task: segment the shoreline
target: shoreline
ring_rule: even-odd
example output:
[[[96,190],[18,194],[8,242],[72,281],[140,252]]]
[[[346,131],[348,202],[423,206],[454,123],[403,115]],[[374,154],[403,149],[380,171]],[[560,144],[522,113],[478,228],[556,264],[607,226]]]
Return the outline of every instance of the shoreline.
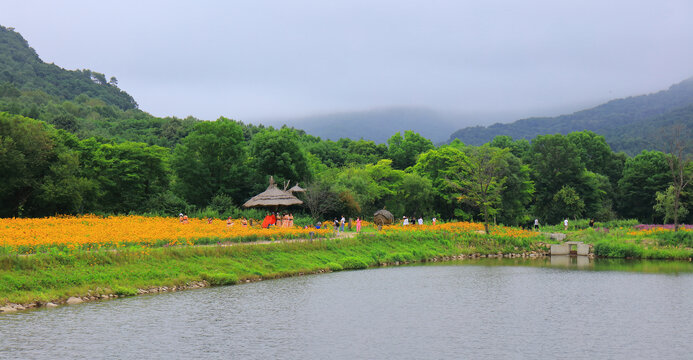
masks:
[[[203,245],[92,251],[76,251],[68,254],[42,253],[25,256],[0,256],[0,313],[11,312],[139,295],[179,291],[213,286],[238,284],[273,279],[346,270],[385,267],[421,263],[430,263],[489,258],[528,259],[541,259],[550,255],[550,242],[557,242],[550,234],[527,238],[508,236],[490,236],[475,232],[459,233],[441,231],[421,232],[392,231],[376,233],[344,233],[332,238],[269,240],[254,242],[232,242]],[[624,245],[615,242],[591,247],[589,258],[623,258],[673,260],[691,262],[690,250],[648,249],[643,252],[613,252],[611,248]],[[630,254],[649,255],[631,257]],[[628,247],[642,248],[632,244]],[[682,250],[684,257],[679,256]]]
[[[200,280],[181,285],[159,286],[135,289],[137,293],[128,295],[89,293],[83,296],[76,295],[63,299],[55,299],[48,301],[35,301],[27,303],[6,303],[0,307],[0,314],[39,309],[44,308],[54,308],[69,305],[75,305],[88,302],[104,301],[127,297],[200,289],[217,286],[211,284],[205,280]],[[368,266],[367,269],[409,265],[416,264],[443,262],[488,258],[503,258],[540,259],[551,255],[544,252],[532,251],[531,252],[486,254],[478,253],[434,257],[420,261],[405,261],[383,262],[372,266]],[[222,286],[233,286],[274,279],[320,274],[340,271],[357,270],[353,269],[340,270],[320,269],[315,271],[290,273],[277,277],[270,277],[266,278],[256,277],[241,279],[236,283]],[[113,289],[100,289],[109,293]],[[592,253],[589,258],[594,258]]]

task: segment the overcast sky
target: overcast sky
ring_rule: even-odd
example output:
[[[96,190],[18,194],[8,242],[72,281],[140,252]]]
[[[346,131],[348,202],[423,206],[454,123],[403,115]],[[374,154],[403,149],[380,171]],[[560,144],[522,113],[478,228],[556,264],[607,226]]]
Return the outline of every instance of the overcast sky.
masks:
[[[120,87],[132,95],[143,110],[158,116],[193,116],[204,119],[215,119],[222,115],[249,122],[268,117],[293,117],[321,113],[401,106],[425,107],[441,111],[468,113],[505,112],[523,115],[552,115],[615,98],[654,92],[693,76],[693,0],[609,1],[402,1],[321,1],[112,1],[109,5],[98,1],[0,1],[0,24],[20,32],[44,61],[69,69],[87,68],[118,78]]]

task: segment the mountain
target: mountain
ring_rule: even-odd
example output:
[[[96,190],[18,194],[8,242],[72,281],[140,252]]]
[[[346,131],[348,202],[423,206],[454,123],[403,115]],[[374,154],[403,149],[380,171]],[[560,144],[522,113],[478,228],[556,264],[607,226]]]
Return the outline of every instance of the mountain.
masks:
[[[337,140],[343,138],[371,140],[377,143],[384,143],[396,132],[402,133],[406,130],[412,130],[437,143],[445,141],[451,132],[463,125],[469,125],[474,123],[479,119],[468,116],[443,114],[426,108],[397,107],[391,108],[317,115],[302,118],[286,119],[279,119],[263,121],[264,125],[280,126],[285,125],[304,130],[305,132],[323,139]]]
[[[656,93],[613,100],[593,108],[558,117],[528,118],[505,124],[496,123],[487,127],[480,126],[463,128],[453,133],[448,141],[458,139],[467,144],[480,145],[489,142],[497,135],[507,135],[517,139],[532,139],[538,135],[559,133],[564,134],[576,131],[589,130],[604,136],[614,151],[624,151],[632,155],[646,148],[659,148],[656,138],[663,128],[674,123],[682,123],[693,131],[693,78],[689,78],[662,91]]]
[[[71,100],[82,94],[92,98],[96,98],[124,110],[137,108],[137,104],[131,96],[117,87],[117,80],[114,76],[107,82],[105,75],[91,70],[66,70],[53,64],[47,64],[40,59],[36,52],[21,35],[12,28],[7,28],[0,25],[0,84],[10,84],[18,90],[39,90],[64,100]]]

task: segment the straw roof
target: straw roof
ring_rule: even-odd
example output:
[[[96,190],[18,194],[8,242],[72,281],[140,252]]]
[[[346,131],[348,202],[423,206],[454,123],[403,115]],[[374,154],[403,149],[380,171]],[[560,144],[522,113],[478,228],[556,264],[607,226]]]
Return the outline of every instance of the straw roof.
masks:
[[[288,190],[288,191],[292,193],[299,192],[305,192],[306,190],[302,188],[297,184]]]
[[[376,211],[374,214],[374,223],[378,224],[379,225],[383,225],[390,224],[394,222],[394,218],[393,214],[388,211],[384,209],[383,209]]]
[[[242,206],[247,207],[275,206],[283,206],[298,205],[303,203],[302,201],[295,197],[290,193],[279,189],[275,183],[273,177],[270,177],[270,183],[267,189],[263,192],[253,197]]]

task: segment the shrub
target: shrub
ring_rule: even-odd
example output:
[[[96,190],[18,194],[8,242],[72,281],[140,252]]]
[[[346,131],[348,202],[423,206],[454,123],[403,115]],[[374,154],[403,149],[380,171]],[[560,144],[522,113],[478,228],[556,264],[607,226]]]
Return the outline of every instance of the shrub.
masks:
[[[404,253],[394,253],[389,255],[384,259],[386,263],[402,262],[406,262],[413,261],[415,256],[410,253],[402,252]]]
[[[684,231],[680,230],[675,232],[671,231],[666,231],[658,232],[656,236],[660,237],[657,241],[658,245],[663,246],[671,246],[675,247],[679,246],[688,247],[693,247],[693,231]]]
[[[225,273],[202,273],[201,275],[202,279],[209,283],[211,286],[215,286],[232,285],[237,284],[239,279],[235,274]]]
[[[134,296],[138,294],[138,290],[133,288],[127,287],[118,286],[114,286],[113,285],[112,290],[115,295],[122,296]]]
[[[327,266],[330,270],[334,272],[335,271],[342,271],[343,269],[343,268],[340,264],[333,262],[331,262],[327,264]]]
[[[346,270],[353,269],[363,269],[368,268],[368,264],[366,262],[359,258],[355,257],[346,257],[341,260],[341,264],[342,268]]]

